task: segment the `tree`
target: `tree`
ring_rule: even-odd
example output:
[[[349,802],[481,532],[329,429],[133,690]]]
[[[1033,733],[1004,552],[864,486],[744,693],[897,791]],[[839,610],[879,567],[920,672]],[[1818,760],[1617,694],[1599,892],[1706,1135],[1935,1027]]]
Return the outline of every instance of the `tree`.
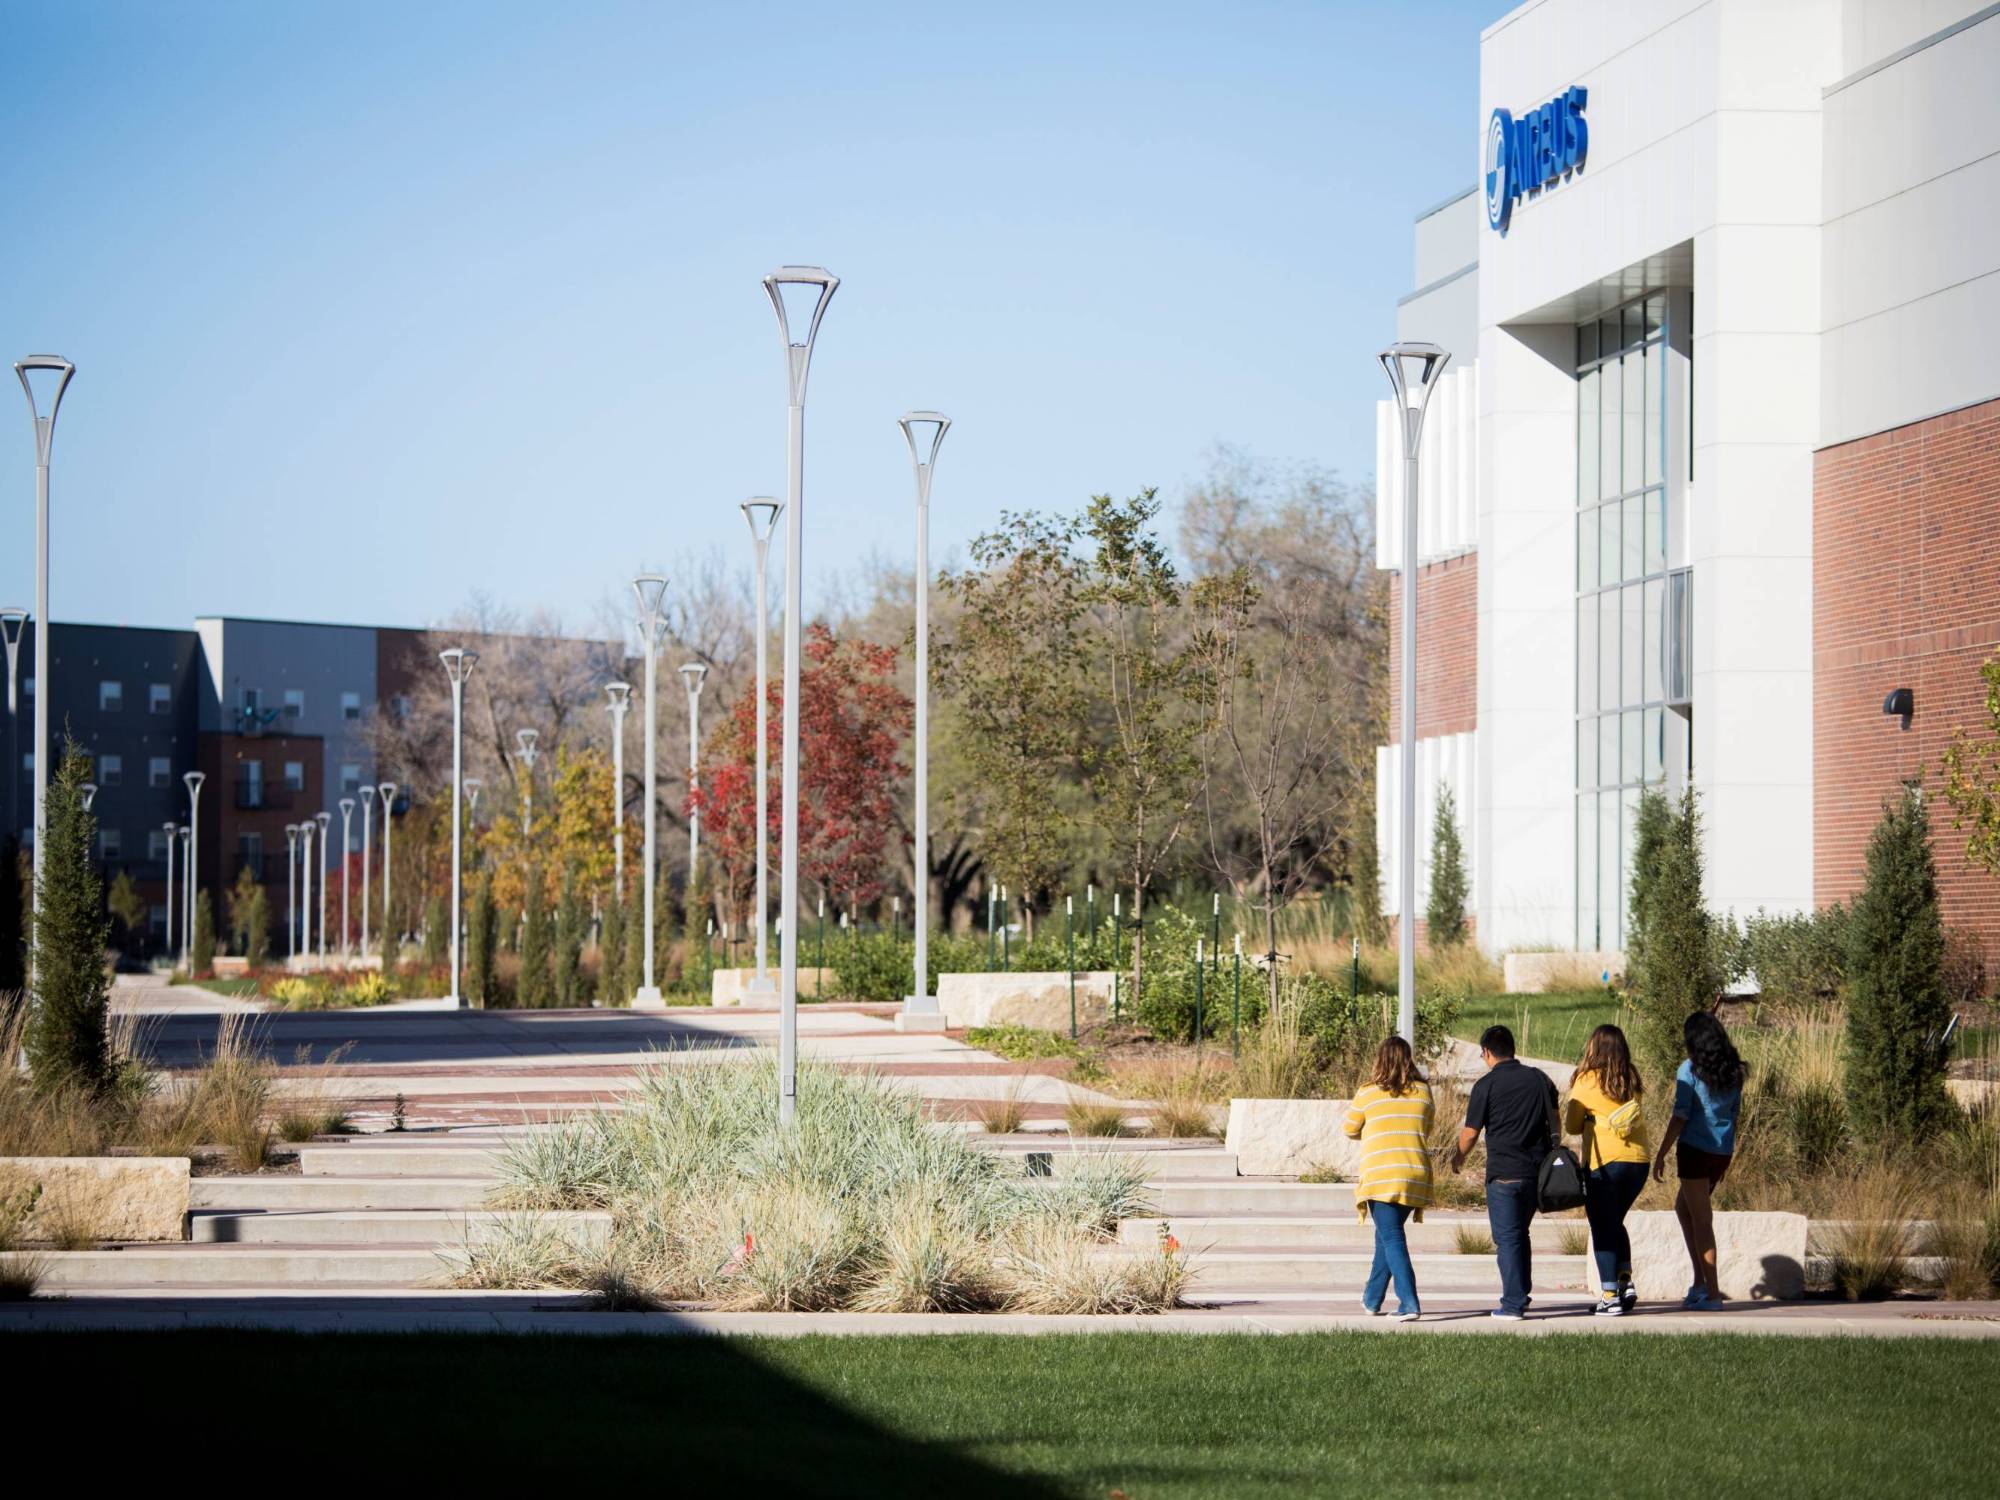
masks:
[[[25,989],[25,945],[27,926],[27,880],[23,854],[16,839],[11,834],[0,840],[0,997],[16,995]]]
[[[1899,799],[1887,804],[1867,849],[1865,885],[1854,900],[1847,919],[1848,1108],[1858,1134],[1873,1140],[1912,1140],[1930,1131],[1946,1113],[1945,1054],[1940,1042],[1952,1007],[1942,978],[1945,943],[1925,805],[1919,788],[1906,787]]]
[[[621,996],[625,948],[627,940],[625,903],[613,897],[605,902],[599,940],[598,963],[598,999],[600,1004],[610,1006],[630,999],[630,994]]]
[[[249,899],[241,950],[245,957],[247,967],[252,971],[262,968],[268,962],[270,947],[270,917],[267,893],[261,884],[255,884]]]
[[[1655,1077],[1671,1076],[1682,1056],[1682,1028],[1689,1014],[1714,1008],[1723,982],[1717,959],[1714,923],[1704,904],[1698,804],[1692,787],[1683,791],[1677,805],[1651,787],[1642,792],[1636,818],[1627,935],[1627,982],[1635,1015],[1633,1041],[1643,1067]]]
[[[136,948],[144,932],[148,908],[128,870],[122,869],[114,879],[108,901],[108,907],[118,926],[120,951],[129,954]]]
[[[1966,835],[1966,859],[1991,874],[2000,874],[2000,651],[1983,662],[1980,671],[1986,685],[1984,705],[1986,723],[1982,732],[1975,734],[1958,725],[1943,760],[1945,798],[1952,808],[1954,829]]]
[[[213,906],[208,892],[202,889],[196,896],[192,943],[190,952],[191,978],[213,973],[216,946],[216,938]]]
[[[527,885],[525,917],[520,947],[520,969],[517,987],[517,1004],[524,1009],[549,1008],[553,998],[550,964],[550,939],[547,911],[539,867],[530,867]]]
[[[39,915],[32,934],[35,1001],[26,1038],[27,1057],[37,1088],[46,1091],[71,1084],[95,1090],[108,1085],[113,1072],[107,1032],[109,981],[105,961],[110,925],[103,915],[102,884],[90,855],[96,824],[82,804],[82,789],[90,773],[90,762],[71,741],[46,795],[44,845],[39,876]]]
[[[1388,936],[1387,921],[1382,907],[1380,862],[1372,807],[1357,815],[1354,821],[1355,832],[1352,843],[1350,909],[1354,933],[1362,942],[1374,945],[1386,943]]]
[[[450,927],[445,900],[442,895],[432,894],[426,903],[422,938],[422,961],[428,969],[448,963]]]
[[[1069,865],[1071,818],[1057,794],[1081,752],[1085,713],[1080,626],[1084,616],[1083,573],[1075,552],[1079,531],[1077,522],[1003,511],[998,529],[981,535],[971,543],[971,569],[941,576],[940,587],[956,610],[955,629],[938,654],[938,680],[958,719],[951,740],[967,761],[966,786],[980,826],[982,860],[994,878],[1022,894],[1032,908],[1046,900]]]
[[[589,1004],[580,963],[588,917],[578,890],[577,871],[573,865],[565,870],[556,916],[554,956],[554,985],[555,1003],[562,1008],[575,1008]]]
[[[1426,915],[1428,942],[1433,950],[1456,947],[1467,939],[1465,903],[1468,887],[1463,846],[1456,819],[1455,794],[1449,785],[1440,785],[1433,821],[1430,889]]]
[[[262,889],[261,883],[256,879],[249,865],[245,864],[239,870],[238,876],[225,897],[230,940],[233,950],[239,954],[247,953],[249,945],[249,929],[252,903],[255,897]]]
[[[1087,747],[1084,764],[1095,813],[1130,892],[1134,1001],[1143,994],[1143,898],[1181,835],[1199,789],[1198,743],[1211,707],[1211,679],[1201,651],[1188,639],[1184,590],[1166,550],[1150,528],[1159,508],[1155,490],[1120,503],[1106,494],[1091,498],[1082,532],[1095,546],[1082,592],[1104,646],[1096,653],[1111,724],[1108,743]]]
[[[470,1000],[483,1007],[495,1008],[500,998],[495,984],[495,965],[497,913],[491,872],[483,872],[476,886],[468,924],[467,945],[467,982]]]

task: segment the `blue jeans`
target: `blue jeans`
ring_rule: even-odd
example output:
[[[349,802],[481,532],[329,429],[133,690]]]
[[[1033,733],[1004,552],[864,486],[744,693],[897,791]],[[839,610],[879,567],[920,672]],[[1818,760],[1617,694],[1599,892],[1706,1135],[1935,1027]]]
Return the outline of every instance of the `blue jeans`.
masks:
[[[1369,1218],[1374,1227],[1374,1258],[1363,1296],[1365,1304],[1371,1309],[1381,1307],[1392,1277],[1397,1295],[1399,1314],[1418,1312],[1420,1307],[1414,1271],[1406,1243],[1405,1224],[1416,1209],[1405,1205],[1382,1202],[1369,1202]]]
[[[1525,1311],[1531,1290],[1531,1224],[1536,1211],[1536,1184],[1524,1179],[1487,1181],[1486,1188],[1489,1222],[1502,1283],[1501,1309],[1519,1314]]]
[[[1609,1162],[1590,1172],[1585,1210],[1590,1229],[1594,1261],[1601,1289],[1611,1292],[1630,1279],[1632,1267],[1631,1245],[1624,1220],[1643,1189],[1647,1178],[1647,1165],[1636,1162]]]

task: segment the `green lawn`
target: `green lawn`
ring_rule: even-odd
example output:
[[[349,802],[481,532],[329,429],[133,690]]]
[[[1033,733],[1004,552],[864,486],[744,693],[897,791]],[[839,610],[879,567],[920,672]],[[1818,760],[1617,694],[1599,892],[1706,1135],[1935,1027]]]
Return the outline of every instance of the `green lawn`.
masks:
[[[2000,1343],[1725,1336],[1398,1337],[1374,1335],[802,1338],[795,1340],[234,1334],[16,1334],[0,1339],[0,1358],[15,1376],[6,1412],[17,1434],[72,1430],[81,1410],[101,1408],[116,1449],[188,1473],[266,1474],[281,1485],[344,1479],[461,1490],[479,1479],[635,1477],[664,1496],[1110,1497],[1150,1500],[1315,1495],[1553,1497],[1962,1493],[1982,1489],[2000,1469]]]
[[[1599,986],[1587,990],[1554,992],[1538,995],[1489,994],[1470,997],[1452,1030],[1455,1035],[1476,1042],[1484,1028],[1499,1022],[1514,1031],[1518,1051],[1523,1055],[1568,1062],[1579,1056],[1592,1028],[1601,1023],[1618,1021],[1619,1002]]]

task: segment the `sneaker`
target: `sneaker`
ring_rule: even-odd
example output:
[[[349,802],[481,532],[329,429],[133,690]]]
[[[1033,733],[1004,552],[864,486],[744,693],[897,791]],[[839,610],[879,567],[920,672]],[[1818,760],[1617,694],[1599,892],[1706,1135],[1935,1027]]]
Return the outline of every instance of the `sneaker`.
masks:
[[[1619,1288],[1618,1299],[1625,1311],[1630,1312],[1637,1306],[1639,1298],[1634,1285],[1628,1283]]]
[[[1721,1306],[1720,1302],[1710,1298],[1704,1287],[1697,1285],[1691,1288],[1683,1300],[1682,1306],[1684,1310],[1696,1311],[1715,1310]]]
[[[1627,1310],[1623,1301],[1616,1292],[1603,1294],[1593,1309],[1593,1315],[1610,1317],[1623,1316]]]
[[[1524,1311],[1514,1311],[1503,1308],[1494,1308],[1489,1314],[1490,1318],[1500,1321],[1524,1321]]]
[[[1370,1306],[1364,1298],[1359,1300],[1362,1311],[1369,1316],[1381,1316],[1384,1310],[1381,1305]]]
[[[1413,1323],[1421,1320],[1421,1311],[1413,1310],[1397,1312],[1395,1320],[1400,1323]]]

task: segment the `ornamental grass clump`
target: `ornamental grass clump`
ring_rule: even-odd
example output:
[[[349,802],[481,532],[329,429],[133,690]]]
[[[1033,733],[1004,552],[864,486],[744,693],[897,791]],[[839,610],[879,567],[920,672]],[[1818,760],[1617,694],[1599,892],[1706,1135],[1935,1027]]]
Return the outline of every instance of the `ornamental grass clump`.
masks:
[[[651,1070],[629,1108],[616,1115],[587,1115],[516,1138],[501,1159],[502,1203],[528,1209],[610,1209],[614,1223],[608,1248],[586,1265],[550,1241],[546,1264],[524,1265],[519,1235],[502,1256],[471,1243],[461,1254],[455,1274],[463,1284],[596,1287],[615,1266],[617,1284],[633,1296],[739,1310],[978,1311],[1026,1305],[1089,1312],[1108,1298],[1130,1311],[1171,1307],[1187,1272],[1138,1263],[1108,1243],[1119,1220],[1147,1210],[1143,1170],[1122,1157],[1084,1162],[1057,1178],[1028,1178],[1018,1164],[928,1122],[917,1101],[873,1078],[801,1064],[793,1128],[778,1125],[776,1064],[697,1060],[682,1054]],[[1074,1277],[1029,1291],[1034,1264],[1102,1262],[1096,1281]]]

